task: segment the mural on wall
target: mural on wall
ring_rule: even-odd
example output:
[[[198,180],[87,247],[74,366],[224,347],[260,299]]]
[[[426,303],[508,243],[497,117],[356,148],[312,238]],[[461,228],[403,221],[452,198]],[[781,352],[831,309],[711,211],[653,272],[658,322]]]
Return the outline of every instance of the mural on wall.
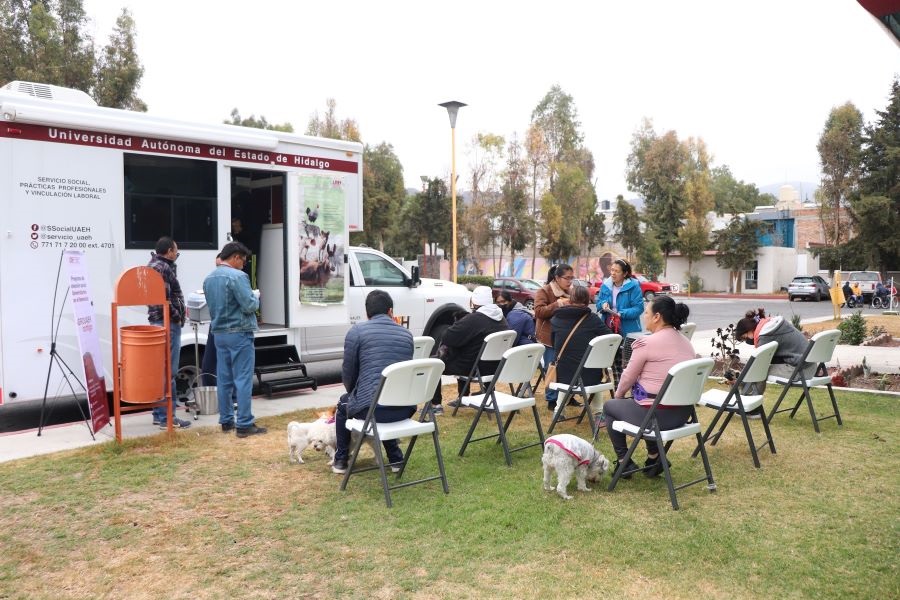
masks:
[[[532,259],[528,257],[515,258],[512,263],[507,259],[500,259],[499,271],[495,272],[495,260],[489,258],[476,261],[469,259],[463,259],[458,262],[458,275],[481,275],[501,277],[530,278],[543,283],[546,279],[546,274],[552,263],[542,257],[538,257],[534,262],[534,267],[532,271]],[[567,263],[572,265],[577,277],[592,282],[606,278],[609,274],[609,266],[619,255],[606,251],[599,256],[587,258],[571,257]]]

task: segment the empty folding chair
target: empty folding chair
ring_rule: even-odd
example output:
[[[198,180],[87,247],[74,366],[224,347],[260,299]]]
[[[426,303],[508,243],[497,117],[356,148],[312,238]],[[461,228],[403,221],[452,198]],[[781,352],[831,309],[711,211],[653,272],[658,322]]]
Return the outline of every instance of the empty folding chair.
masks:
[[[693,322],[689,322],[682,325],[680,330],[683,335],[689,340],[691,340],[697,328],[697,324]]]
[[[476,395],[462,396],[461,404],[477,409],[458,455],[462,457],[469,442],[497,438],[502,445],[507,464],[511,466],[511,453],[534,446],[540,446],[545,442],[533,392],[530,383],[544,350],[543,344],[528,344],[507,350],[503,355],[497,370],[484,392]],[[507,438],[507,431],[515,415],[521,410],[531,408],[539,438],[537,442],[510,449]],[[495,418],[498,431],[493,434],[471,439],[483,413],[491,413]],[[500,384],[509,384],[514,393],[503,393],[496,388]],[[501,417],[504,413],[508,415],[504,424]]]
[[[427,336],[416,336],[414,339],[413,359],[430,358],[435,342],[434,338]]]
[[[454,409],[452,415],[456,415],[461,405],[461,397],[467,393],[472,394],[471,385],[476,382],[479,386],[479,392],[483,392],[487,383],[492,380],[493,374],[481,374],[479,363],[483,361],[488,362],[496,362],[501,360],[505,351],[511,348],[516,340],[517,334],[514,330],[506,330],[486,335],[477,356],[467,376],[458,376],[457,380],[464,383],[454,403]]]
[[[840,330],[826,330],[815,335],[810,339],[809,344],[800,361],[788,378],[775,376],[769,377],[768,381],[785,386],[768,416],[769,422],[776,413],[789,411],[792,420],[800,406],[805,398],[810,413],[815,431],[820,434],[818,422],[832,417],[836,418],[838,425],[842,427],[842,421],[832,387],[831,378],[827,372],[826,363],[830,361],[840,336]],[[810,392],[810,387],[826,385],[834,413],[820,418],[816,416]],[[793,408],[778,409],[791,386],[802,388],[801,394]],[[809,379],[805,378],[803,369],[808,362],[817,365],[815,375]]]
[[[353,442],[348,468],[339,488],[345,491],[350,475],[375,469],[379,470],[387,506],[392,507],[390,490],[434,480],[441,479],[444,493],[450,493],[439,444],[439,433],[436,421],[432,415],[427,421],[410,419],[387,423],[377,423],[374,417],[376,406],[416,406],[424,401],[426,414],[431,412],[431,398],[440,380],[444,365],[440,360],[427,358],[400,362],[385,368],[382,372],[381,379],[372,404],[365,419],[347,419],[346,424],[347,429],[362,434]],[[410,441],[405,453],[397,477],[398,481],[402,476],[419,435],[431,433],[440,474],[414,481],[389,485],[382,450],[381,441],[410,437]],[[365,438],[372,438],[376,465],[359,469],[354,469],[360,449]]]
[[[670,369],[659,392],[640,425],[618,420],[611,423],[614,429],[634,438],[624,458],[620,461],[607,490],[613,490],[629,464],[632,456],[641,440],[651,440],[656,442],[659,453],[659,460],[662,465],[673,509],[679,509],[675,491],[706,480],[708,490],[713,493],[716,488],[696,412],[696,407],[707,378],[715,362],[710,358],[701,358],[681,362]],[[704,466],[706,476],[674,487],[666,453],[668,447],[673,440],[695,435]],[[670,430],[661,430],[656,415],[660,405],[669,406],[691,406],[691,416],[686,424]]]
[[[760,464],[757,451],[768,445],[773,455],[776,451],[767,419],[762,405],[764,396],[762,391],[756,389],[756,384],[766,381],[771,361],[778,347],[778,342],[772,341],[754,350],[745,366],[729,390],[715,389],[708,390],[701,395],[699,404],[716,410],[717,412],[703,436],[703,440],[715,446],[732,418],[737,414],[741,419],[755,467],[760,469]],[[754,442],[747,415],[758,415],[762,423],[767,441],[757,447]],[[723,413],[727,414],[716,434],[712,433]],[[699,451],[698,447],[691,456],[696,456]]]
[[[589,345],[569,384],[554,382],[549,384],[549,388],[558,390],[560,395],[555,412],[547,433],[551,434],[564,412],[571,397],[579,394],[583,400],[583,407],[577,422],[579,425],[587,414],[594,440],[598,437],[599,429],[592,414],[588,415],[590,408],[590,400],[594,395],[609,390],[611,398],[615,390],[611,370],[617,350],[621,344],[622,337],[616,333],[597,337],[589,341]],[[605,373],[607,382],[591,385],[584,385],[583,374],[584,369],[602,369]]]

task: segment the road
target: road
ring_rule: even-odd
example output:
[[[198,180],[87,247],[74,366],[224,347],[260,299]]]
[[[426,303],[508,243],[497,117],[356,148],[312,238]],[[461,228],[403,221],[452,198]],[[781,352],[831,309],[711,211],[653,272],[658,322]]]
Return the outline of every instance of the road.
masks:
[[[742,317],[746,311],[762,306],[766,309],[767,314],[782,315],[789,318],[797,313],[804,319],[832,315],[832,308],[830,302],[789,302],[785,300],[752,300],[725,298],[688,298],[678,295],[676,299],[687,304],[691,311],[689,320],[698,324],[698,331],[713,330],[735,322]],[[37,428],[40,420],[41,402],[3,404],[0,408],[0,433]],[[79,421],[81,417],[76,402],[70,398],[48,400],[48,417],[45,424],[50,425]],[[340,382],[341,361],[334,360],[308,364],[309,374],[317,378],[320,386]],[[86,415],[86,401],[80,404]]]

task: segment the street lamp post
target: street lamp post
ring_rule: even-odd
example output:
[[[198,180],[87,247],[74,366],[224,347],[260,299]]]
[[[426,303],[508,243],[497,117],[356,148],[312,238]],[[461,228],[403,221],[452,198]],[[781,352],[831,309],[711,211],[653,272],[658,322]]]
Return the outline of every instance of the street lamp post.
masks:
[[[451,277],[453,282],[457,282],[457,224],[456,201],[456,176],[455,153],[455,132],[456,120],[459,108],[466,106],[466,104],[456,101],[449,101],[438,105],[447,109],[451,127],[451,152],[452,157],[451,190],[452,244]]]

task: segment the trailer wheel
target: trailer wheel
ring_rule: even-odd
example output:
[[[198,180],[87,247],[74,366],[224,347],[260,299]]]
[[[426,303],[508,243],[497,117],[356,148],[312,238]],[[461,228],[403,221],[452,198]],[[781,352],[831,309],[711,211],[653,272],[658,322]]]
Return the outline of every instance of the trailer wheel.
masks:
[[[179,362],[179,368],[175,376],[176,390],[178,401],[187,404],[192,398],[191,390],[199,384],[197,368],[194,359],[194,355],[191,346],[185,346],[182,350]],[[191,349],[188,353],[185,351]]]

